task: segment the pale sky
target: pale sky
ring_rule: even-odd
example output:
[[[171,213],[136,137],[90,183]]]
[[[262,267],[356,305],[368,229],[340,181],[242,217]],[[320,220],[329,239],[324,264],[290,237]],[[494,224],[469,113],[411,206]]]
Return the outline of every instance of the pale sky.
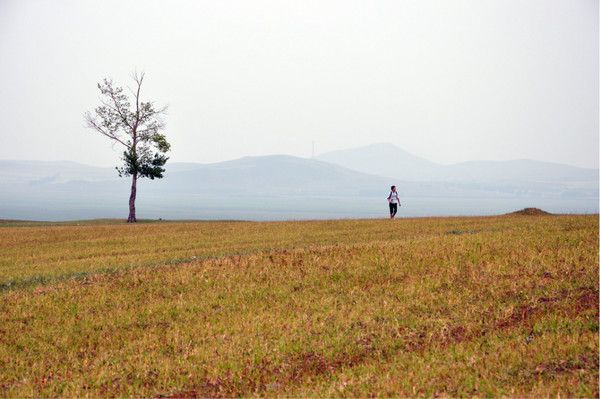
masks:
[[[238,1],[10,0],[0,0],[0,159],[72,160],[95,165],[115,165],[118,155],[107,140],[84,127],[83,113],[97,106],[98,94],[95,84],[106,75],[125,85],[132,70],[146,71],[145,97],[170,106],[166,133],[172,144],[172,161],[214,162],[243,156],[281,153],[309,157],[313,140],[317,153],[387,141],[415,154],[443,164],[478,159],[500,160],[526,158],[598,168],[599,122],[598,79],[598,0],[506,0],[436,1],[364,0]]]

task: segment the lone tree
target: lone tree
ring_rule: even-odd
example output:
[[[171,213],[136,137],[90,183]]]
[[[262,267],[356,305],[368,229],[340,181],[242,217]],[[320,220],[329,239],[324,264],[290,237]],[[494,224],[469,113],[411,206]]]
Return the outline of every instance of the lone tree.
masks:
[[[127,222],[132,223],[136,222],[135,204],[138,178],[146,177],[152,179],[163,177],[164,167],[168,159],[165,155],[170,149],[170,145],[162,132],[165,126],[162,117],[166,112],[167,107],[156,108],[153,102],[143,102],[140,97],[141,88],[144,78],[144,73],[138,74],[134,73],[132,77],[136,86],[127,93],[120,87],[114,86],[112,79],[105,79],[97,85],[101,94],[100,99],[101,105],[96,108],[93,113],[87,111],[85,118],[87,126],[112,140],[115,144],[125,146],[122,157],[123,165],[116,168],[120,177],[131,176],[131,190],[129,200],[129,214]]]

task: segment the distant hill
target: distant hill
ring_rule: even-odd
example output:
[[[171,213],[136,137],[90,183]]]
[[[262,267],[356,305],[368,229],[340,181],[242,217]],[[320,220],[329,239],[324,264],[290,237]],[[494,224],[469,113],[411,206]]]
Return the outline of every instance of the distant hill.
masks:
[[[526,160],[496,161],[471,161],[448,165],[439,164],[411,154],[391,144],[381,143],[345,150],[330,152],[319,155],[317,159],[345,167],[357,171],[391,177],[406,181],[484,182],[519,182],[558,183],[562,184],[579,182],[590,183],[597,188],[599,174],[597,169],[589,169],[554,163]]]
[[[320,161],[283,155],[248,157],[230,161],[211,164],[189,163],[168,163],[164,179],[149,181],[143,178],[138,184],[138,215],[144,218],[261,219],[318,218],[373,215],[364,211],[375,203],[384,203],[389,183],[388,179],[365,174]],[[119,178],[113,168],[98,168],[80,164],[59,162],[0,161],[0,218],[15,219],[59,220],[116,217],[124,210],[129,190],[130,179]]]
[[[40,161],[18,160],[0,160],[0,183],[4,185],[30,185],[56,183],[62,183],[75,180],[96,181],[112,179],[118,177],[114,168],[107,168],[97,167],[69,161]]]
[[[76,181],[88,182],[99,181],[114,180],[119,179],[117,172],[114,167],[98,167],[70,161],[48,161],[14,160],[0,160],[0,182],[4,184],[34,185],[39,184],[62,183]],[[204,166],[202,163],[189,163],[191,162],[179,163],[168,163],[168,173],[173,173],[200,168]]]
[[[451,165],[445,166],[441,172],[439,177],[455,181],[516,181],[556,183],[569,183],[582,182],[598,184],[598,169],[593,169],[581,168],[568,165],[522,159],[524,160],[498,161],[476,161],[464,162]]]
[[[317,156],[316,159],[345,167],[352,170],[410,181],[416,181],[429,180],[441,171],[442,165],[430,161],[412,154],[388,143],[379,143],[362,147],[344,150],[329,152]]]
[[[281,155],[250,157],[210,164],[190,163],[168,163],[164,179],[149,181],[142,179],[138,186],[138,213],[140,218],[178,218],[270,220],[386,216],[386,199],[390,184],[398,185],[402,201],[401,214],[413,216],[499,214],[526,207],[539,207],[555,213],[598,212],[598,184],[573,175],[571,169],[558,166],[551,173],[562,181],[545,181],[539,177],[556,165],[515,160],[505,174],[512,176],[512,180],[492,173],[499,168],[487,168],[479,163],[467,163],[448,166],[438,165],[383,144],[369,147],[370,156],[362,159],[366,166],[368,158],[383,153],[390,158],[403,154],[404,170],[421,171],[422,180],[414,181],[365,173],[320,160]],[[0,219],[66,220],[71,219],[112,218],[125,213],[129,191],[129,179],[119,178],[114,168],[101,168],[70,162],[0,161]],[[461,179],[446,178],[443,173],[465,177]],[[431,173],[428,180],[423,172]],[[520,165],[525,172],[519,173]],[[525,180],[515,178],[525,176]]]
[[[342,167],[321,161],[284,155],[274,155],[270,156],[246,157],[235,160],[205,165],[198,164],[188,169],[169,173],[167,177],[149,189],[164,190],[171,192],[188,192],[230,196],[261,195],[288,196],[309,195],[355,196],[366,190],[378,189],[384,193],[389,183],[388,179],[350,170]]]

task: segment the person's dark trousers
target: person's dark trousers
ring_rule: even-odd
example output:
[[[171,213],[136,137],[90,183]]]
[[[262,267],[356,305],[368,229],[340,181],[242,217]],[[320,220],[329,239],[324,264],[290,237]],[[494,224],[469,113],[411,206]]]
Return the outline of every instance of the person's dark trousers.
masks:
[[[397,204],[395,203],[389,203],[390,213],[390,217],[394,217],[397,212]]]

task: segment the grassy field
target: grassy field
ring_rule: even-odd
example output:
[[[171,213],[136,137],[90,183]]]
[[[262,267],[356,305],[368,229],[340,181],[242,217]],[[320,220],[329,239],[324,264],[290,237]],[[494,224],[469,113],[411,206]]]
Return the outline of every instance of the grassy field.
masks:
[[[557,396],[598,397],[598,215],[586,216],[521,216],[259,223],[245,222],[206,222],[123,224],[108,221],[89,224],[26,224],[7,222],[0,224],[0,397],[97,397],[336,396]]]

